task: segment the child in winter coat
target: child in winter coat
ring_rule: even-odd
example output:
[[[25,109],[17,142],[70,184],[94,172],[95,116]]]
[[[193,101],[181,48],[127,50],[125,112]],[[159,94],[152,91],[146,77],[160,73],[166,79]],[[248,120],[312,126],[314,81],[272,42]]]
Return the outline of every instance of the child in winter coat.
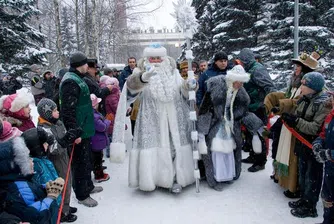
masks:
[[[324,209],[324,217],[323,215],[324,220],[322,224],[334,224],[334,204],[333,206],[334,200],[334,92],[332,92],[331,97],[332,105],[333,109],[326,119],[321,133],[319,137],[313,142],[313,151],[315,158],[319,163],[325,163],[324,175],[324,179],[322,187],[322,192],[321,196],[323,201]]]
[[[120,94],[119,81],[115,78],[107,76],[102,76],[100,80],[100,83],[101,87],[109,85],[110,85],[114,86],[110,94],[105,98],[105,102],[106,118],[107,119],[111,122],[107,132],[110,143],[111,142],[114,124],[118,103],[120,98]],[[110,149],[108,146],[106,152],[106,157],[109,158],[110,156]]]
[[[32,120],[32,118],[30,114],[31,108],[30,110],[29,103],[30,101],[27,95],[23,93],[16,93],[18,94],[6,95],[2,96],[0,99],[0,110],[2,114],[6,117],[12,118],[16,119],[20,121],[16,126],[19,130],[23,132],[31,128],[34,128],[35,126]]]
[[[288,99],[280,100],[279,105],[279,111],[283,113],[281,117],[284,123],[290,127],[295,129],[306,141],[311,142],[315,140],[321,130],[321,127],[326,117],[331,112],[331,105],[328,103],[330,99],[327,93],[322,90],[325,84],[325,81],[321,73],[315,72],[310,72],[305,74],[301,81],[301,96],[297,103],[295,99]],[[312,151],[302,141],[296,140],[294,148],[294,152],[298,157],[299,178],[298,182],[300,187],[301,197],[298,201],[289,202],[289,207],[292,208],[291,213],[294,216],[302,218],[309,217],[317,217],[316,205],[319,198],[323,174],[323,168],[322,164],[318,163],[314,157]],[[291,107],[295,113],[286,113],[286,111],[290,111]]]
[[[97,182],[101,182],[106,181],[110,179],[109,175],[103,172],[102,160],[103,156],[103,150],[108,146],[109,142],[107,134],[107,131],[109,127],[111,122],[103,117],[103,115],[97,111],[98,106],[99,108],[99,103],[101,102],[101,98],[97,98],[95,94],[91,94],[90,96],[91,96],[92,105],[94,109],[94,115],[95,135],[91,138],[92,148],[93,168],[94,176],[95,174],[95,179]]]
[[[24,140],[20,137],[16,137],[6,142],[0,143],[1,152],[0,155],[0,190],[5,193],[5,197],[1,199],[1,204],[5,205],[3,209],[5,212],[16,216],[23,222],[27,222],[37,224],[55,224],[56,222],[59,208],[55,200],[60,194],[64,185],[64,180],[60,178],[42,185],[31,182],[31,177],[34,172],[34,165],[31,158],[29,158],[29,150],[26,146]]]
[[[59,118],[59,114],[56,103],[49,99],[44,98],[37,104],[37,110],[39,114],[38,123],[38,127],[42,128],[50,135],[54,136],[54,142],[48,146],[48,159],[53,163],[58,174],[60,178],[66,179],[67,169],[69,162],[69,157],[67,147],[74,143],[76,139],[80,137],[81,133],[81,129],[77,130],[72,129],[67,132],[63,122]],[[71,187],[72,189],[71,173],[67,185],[64,201],[64,206],[62,212],[61,222],[75,222],[78,216],[71,214],[76,212],[76,208],[70,207]]]

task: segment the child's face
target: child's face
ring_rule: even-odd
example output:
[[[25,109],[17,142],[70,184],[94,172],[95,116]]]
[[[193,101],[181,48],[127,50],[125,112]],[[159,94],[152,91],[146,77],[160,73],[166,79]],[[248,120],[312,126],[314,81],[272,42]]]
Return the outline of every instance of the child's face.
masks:
[[[55,108],[52,113],[52,117],[56,119],[59,119],[59,110],[58,112],[57,108]]]
[[[24,110],[24,116],[26,117],[30,117],[30,115],[31,109],[29,105],[23,108]]]

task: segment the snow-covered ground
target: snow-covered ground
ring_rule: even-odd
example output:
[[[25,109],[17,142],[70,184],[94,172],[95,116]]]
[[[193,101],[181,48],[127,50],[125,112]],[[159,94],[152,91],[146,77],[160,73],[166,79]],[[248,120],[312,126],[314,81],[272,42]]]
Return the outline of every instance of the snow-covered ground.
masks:
[[[153,192],[147,193],[134,189],[129,188],[127,183],[128,171],[128,163],[127,159],[123,164],[113,164],[106,160],[105,164],[108,168],[107,171],[111,177],[109,181],[97,185],[102,185],[105,191],[91,196],[98,201],[99,205],[94,208],[88,208],[78,204],[73,192],[71,205],[78,208],[78,219],[75,223],[84,224],[105,224],[109,223],[118,224],[190,224],[212,224],[216,223],[247,224],[312,224],[321,222],[323,212],[322,203],[318,202],[318,211],[319,217],[315,219],[311,218],[301,219],[293,217],[288,206],[289,199],[284,197],[282,189],[269,178],[271,174],[272,170],[271,160],[267,161],[266,170],[255,173],[250,173],[246,171],[250,165],[244,164],[240,179],[231,184],[227,184],[222,192],[218,192],[208,187],[205,182],[201,182],[200,189],[200,193],[196,193],[194,185],[184,189],[181,195],[171,195],[167,190],[159,189]],[[37,120],[37,111],[35,106],[31,105],[32,109],[32,113],[35,123]],[[244,152],[243,157],[248,157]]]

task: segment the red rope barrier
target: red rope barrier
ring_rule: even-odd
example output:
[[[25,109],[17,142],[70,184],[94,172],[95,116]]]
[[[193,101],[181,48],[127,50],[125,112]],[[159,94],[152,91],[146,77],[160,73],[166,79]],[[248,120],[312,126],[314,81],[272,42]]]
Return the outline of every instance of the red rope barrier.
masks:
[[[66,191],[69,178],[70,171],[71,169],[71,165],[73,157],[74,150],[75,144],[74,142],[72,149],[68,165],[67,170],[65,181],[65,183],[62,194],[62,198],[60,207],[58,213],[57,224],[60,224],[61,215],[63,208],[65,195]]]
[[[283,123],[287,129],[291,132],[294,137],[295,137],[305,145],[312,150],[312,144],[309,142],[294,129],[290,127],[282,120]]]

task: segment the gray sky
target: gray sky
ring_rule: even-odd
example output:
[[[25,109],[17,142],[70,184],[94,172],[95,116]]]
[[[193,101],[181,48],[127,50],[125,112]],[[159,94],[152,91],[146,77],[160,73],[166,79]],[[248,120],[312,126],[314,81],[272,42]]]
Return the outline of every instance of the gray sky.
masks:
[[[143,24],[142,28],[148,29],[151,25],[157,29],[165,27],[164,26],[168,28],[169,29],[174,28],[175,22],[175,20],[170,14],[174,12],[174,8],[172,2],[177,2],[177,0],[150,0],[152,1],[148,6],[147,4],[147,9],[151,10],[157,7],[162,4],[162,7],[150,15],[146,16],[143,19]]]

